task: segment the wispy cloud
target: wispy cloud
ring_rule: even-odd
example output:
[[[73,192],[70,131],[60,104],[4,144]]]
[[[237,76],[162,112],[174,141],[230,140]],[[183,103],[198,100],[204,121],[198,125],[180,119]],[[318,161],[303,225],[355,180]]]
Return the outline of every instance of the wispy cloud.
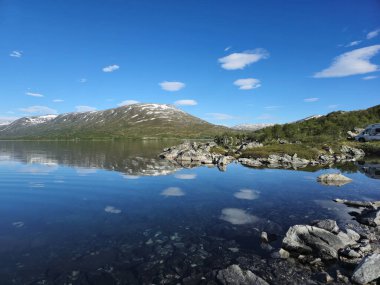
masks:
[[[1,115],[0,120],[0,125],[7,124],[12,122],[18,119],[18,117],[10,116],[6,116],[2,117]]]
[[[263,114],[259,116],[255,119],[260,120],[264,120],[262,121],[268,120],[272,120],[276,118],[272,115],[270,114]]]
[[[86,83],[87,81],[87,79],[86,78],[83,78],[79,79],[79,82],[82,83]],[[110,71],[104,71],[105,68],[103,68],[103,71],[106,72],[112,72]]]
[[[9,54],[11,57],[21,58],[23,54],[23,53],[24,52],[15,50],[13,51]]]
[[[315,102],[319,101],[320,98],[312,97],[314,98],[306,98],[305,97],[304,102],[312,103],[310,102]]]
[[[56,114],[57,112],[57,110],[50,108],[46,106],[29,106],[31,107],[22,108],[18,109],[22,112],[24,112],[34,114]]]
[[[359,45],[362,41],[360,40],[356,40],[358,41],[353,41],[346,45],[345,47],[350,47]]]
[[[380,28],[377,29],[372,31],[368,33],[366,37],[367,39],[371,39],[377,37],[380,33]]]
[[[173,91],[178,91],[184,88],[185,87],[185,83],[181,82],[174,81],[170,82],[169,81],[165,81],[160,83],[159,84],[163,90],[168,91],[175,92]]]
[[[174,105],[181,106],[193,106],[198,104],[197,101],[190,99],[185,99],[183,100],[178,100],[174,102]]]
[[[367,76],[362,78],[364,80],[370,80],[378,78],[378,76]]]
[[[232,115],[221,113],[207,113],[208,118],[206,119],[223,120],[227,120],[236,119],[236,117]]]
[[[104,73],[105,72],[108,73],[113,72],[119,69],[120,68],[119,65],[114,64],[114,65],[107,66],[102,69]]]
[[[56,103],[60,103],[65,101],[61,99],[60,99],[54,99],[53,102]]]
[[[327,108],[330,109],[335,109],[340,105],[336,104],[330,104],[332,105],[328,105]]]
[[[256,49],[252,51],[247,51],[239,53],[233,53],[227,56],[218,59],[219,63],[221,63],[221,67],[227,70],[232,70],[243,69],[247,66],[260,60],[265,59],[269,57],[269,53],[266,50],[262,49]]]
[[[94,111],[98,110],[94,107],[81,105],[80,106],[76,106],[75,108],[77,113],[78,112],[87,112]]]
[[[263,108],[267,110],[269,111],[274,110],[276,110],[282,107],[283,106],[273,105],[271,106],[267,106]]]
[[[227,51],[231,49],[231,46],[229,46],[225,48],[224,51]]]
[[[43,97],[45,96],[39,93],[27,92],[25,94],[29,96],[36,97]]]
[[[119,107],[128,105],[140,103],[139,101],[133,100],[125,100],[116,105],[120,106]]]
[[[238,86],[240,90],[249,90],[253,89],[258,88],[261,86],[260,80],[259,79],[251,78],[247,78],[245,79],[239,79],[234,82],[234,85]]]
[[[372,57],[378,53],[380,49],[380,45],[375,45],[366,47],[347,52],[335,58],[330,67],[323,70],[314,74],[314,78],[344,77],[347,76],[359,74],[363,74],[376,71],[378,70],[378,65],[373,64],[369,61]]]

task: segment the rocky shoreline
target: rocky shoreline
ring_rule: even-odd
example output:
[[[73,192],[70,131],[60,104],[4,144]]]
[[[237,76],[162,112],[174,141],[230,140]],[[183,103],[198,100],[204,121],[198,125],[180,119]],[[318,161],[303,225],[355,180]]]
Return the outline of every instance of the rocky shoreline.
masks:
[[[271,251],[271,259],[265,262],[272,273],[266,273],[265,269],[260,269],[260,261],[254,260],[233,264],[212,274],[219,284],[257,284],[261,285],[274,284],[279,281],[278,277],[283,275],[283,284],[379,284],[380,280],[380,201],[371,202],[367,201],[354,201],[338,199],[334,199],[335,202],[351,207],[353,211],[349,213],[356,221],[340,227],[335,220],[327,219],[313,221],[309,224],[294,225],[290,227],[283,238],[279,249],[274,250],[277,237],[275,232],[261,231],[261,247]],[[285,154],[281,155],[273,154],[266,157],[252,159],[238,157],[242,150],[262,147],[260,143],[253,142],[242,144],[234,150],[234,155],[225,155],[216,153],[211,150],[219,145],[213,142],[201,143],[186,143],[166,149],[159,157],[185,165],[213,165],[224,171],[229,163],[236,161],[246,166],[258,168],[303,168],[307,166],[326,165],[341,162],[356,161],[365,155],[363,151],[349,146],[343,145],[338,153],[334,153],[331,149],[326,149],[327,154],[322,154],[315,160],[310,160],[293,155]],[[317,181],[322,184],[340,186],[353,181],[340,174],[325,174],[318,177]]]
[[[243,150],[259,148],[264,146],[257,142],[246,142],[239,145],[230,150],[229,155],[225,155],[213,152],[214,148],[218,147],[217,143],[213,142],[200,143],[194,142],[186,142],[179,145],[164,149],[164,150],[159,156],[164,159],[175,161],[181,165],[187,166],[189,164],[194,166],[201,165],[212,165],[216,166],[221,170],[225,170],[227,165],[232,162],[237,161],[245,166],[259,168],[288,168],[295,169],[304,168],[308,166],[328,165],[336,163],[355,161],[365,156],[364,151],[356,148],[345,145],[341,146],[339,153],[335,153],[330,147],[326,146],[323,153],[320,154],[317,159],[307,159],[299,157],[296,153],[292,155],[286,154],[271,154],[266,157],[252,158],[246,158],[240,157]]]

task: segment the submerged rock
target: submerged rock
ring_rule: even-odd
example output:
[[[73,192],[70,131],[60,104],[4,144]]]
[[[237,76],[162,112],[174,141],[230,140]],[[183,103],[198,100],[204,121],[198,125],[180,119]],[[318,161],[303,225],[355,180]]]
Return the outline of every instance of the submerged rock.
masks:
[[[345,185],[346,184],[352,182],[352,179],[349,178],[339,173],[334,173],[336,174],[326,174],[320,175],[317,179],[317,181],[324,185],[339,186]]]
[[[380,278],[380,254],[376,253],[369,256],[365,257],[355,269],[352,278],[353,281],[359,284],[366,284],[370,282],[379,278]]]
[[[240,265],[232,265],[227,268],[219,271],[217,275],[217,278],[222,284],[227,285],[269,285],[266,281],[249,270],[243,270],[238,266]]]

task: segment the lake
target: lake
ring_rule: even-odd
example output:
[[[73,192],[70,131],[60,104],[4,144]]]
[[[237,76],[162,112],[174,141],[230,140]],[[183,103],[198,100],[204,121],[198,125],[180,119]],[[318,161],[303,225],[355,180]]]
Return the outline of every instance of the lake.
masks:
[[[2,285],[18,284],[217,284],[210,281],[213,271],[225,268],[231,264],[247,262],[258,262],[258,272],[277,262],[271,256],[279,248],[283,237],[289,227],[296,224],[306,224],[315,219],[329,218],[337,220],[339,224],[354,223],[346,206],[334,203],[331,199],[338,198],[354,200],[380,200],[379,164],[373,162],[362,165],[348,164],[326,169],[292,170],[247,168],[237,164],[230,164],[225,172],[204,166],[191,169],[157,158],[162,149],[178,142],[168,141],[88,142],[0,142],[0,279]],[[341,187],[321,185],[315,181],[320,174],[340,171],[354,181]],[[269,245],[260,244],[261,231],[267,231],[274,240]],[[280,276],[269,272],[277,283],[281,284]]]

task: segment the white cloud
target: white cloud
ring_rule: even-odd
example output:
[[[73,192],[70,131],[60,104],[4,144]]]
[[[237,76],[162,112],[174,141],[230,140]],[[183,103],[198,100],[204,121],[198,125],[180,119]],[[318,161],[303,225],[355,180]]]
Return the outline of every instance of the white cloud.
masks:
[[[314,78],[344,77],[352,75],[361,74],[377,71],[379,67],[369,61],[373,56],[377,54],[380,49],[380,45],[374,45],[366,47],[347,52],[335,58],[331,66],[321,71],[314,74]]]
[[[195,174],[177,174],[176,173],[175,178],[183,180],[191,180],[196,178],[198,176]]]
[[[181,82],[173,82],[166,81],[159,83],[159,84],[163,90],[168,91],[175,92],[173,91],[178,91],[184,88],[185,86],[185,84]]]
[[[44,106],[29,106],[31,107],[22,108],[18,109],[22,112],[38,114],[56,114],[57,112],[57,110]]]
[[[239,86],[239,89],[242,90],[249,90],[253,89],[258,88],[261,86],[260,80],[252,78],[248,78],[244,79],[239,79],[235,81],[234,80],[234,85]]]
[[[366,37],[367,39],[371,39],[377,37],[380,33],[380,28],[378,29],[377,29],[368,33]]]
[[[139,101],[133,100],[125,100],[121,102],[118,104],[119,107],[128,105],[140,103]]]
[[[306,98],[305,97],[304,102],[308,102],[308,103],[312,102],[316,102],[319,101],[319,98],[314,97],[312,98]]]
[[[161,195],[166,196],[175,196],[179,197],[180,196],[184,196],[185,194],[180,188],[176,187],[170,187],[166,189],[161,193]]]
[[[118,65],[114,64],[114,65],[107,66],[102,69],[104,71],[102,72],[107,72],[107,73],[115,71],[119,69],[120,67]]]
[[[378,76],[367,76],[362,78],[364,80],[370,80],[378,78]]]
[[[14,57],[18,58],[22,57],[23,53],[22,51],[17,51],[16,50],[12,51],[9,55],[12,57]]]
[[[27,92],[25,94],[29,96],[36,97],[43,97],[45,96],[39,93]]]
[[[231,46],[229,46],[225,48],[224,51],[227,51],[231,49]]]
[[[54,99],[53,102],[58,103],[64,102],[64,100],[60,99]]]
[[[94,107],[89,106],[85,106],[81,105],[82,106],[76,106],[75,108],[77,113],[78,112],[85,112],[96,111],[96,108]]]
[[[220,113],[207,113],[206,115],[210,117],[207,119],[222,120],[227,120],[236,119],[236,117],[228,114]]]
[[[183,100],[178,100],[174,102],[174,105],[181,106],[193,106],[198,104],[197,101],[190,99],[185,99]]]
[[[229,70],[244,69],[245,67],[262,59],[265,59],[269,57],[269,53],[266,50],[262,49],[256,49],[252,51],[248,51],[240,53],[233,53],[227,56],[218,59],[219,63],[221,63],[221,67],[227,70]]]
[[[79,79],[79,82],[82,83],[86,83],[87,81],[87,79],[86,78],[83,78]],[[107,72],[106,70],[105,72]],[[104,72],[104,69],[103,70]]]
[[[224,208],[220,217],[220,219],[221,219],[230,223],[234,225],[238,225],[249,224],[257,222],[259,220],[258,217],[252,215],[241,209],[233,208]]]
[[[239,199],[248,200],[253,200],[258,199],[259,195],[259,192],[254,190],[248,189],[242,189],[238,192],[234,193],[234,196]]]
[[[350,47],[358,45],[363,41],[360,40],[356,40],[358,41],[353,41],[346,45],[345,47]]]

